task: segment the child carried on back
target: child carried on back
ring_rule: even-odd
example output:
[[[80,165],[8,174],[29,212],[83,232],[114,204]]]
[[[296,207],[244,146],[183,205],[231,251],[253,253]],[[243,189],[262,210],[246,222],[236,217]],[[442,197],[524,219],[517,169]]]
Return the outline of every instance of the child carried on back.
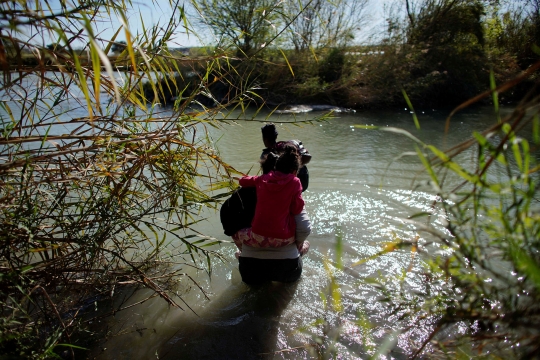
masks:
[[[302,185],[296,174],[300,166],[300,157],[295,146],[291,144],[285,144],[280,150],[280,155],[270,151],[262,161],[263,175],[259,176],[245,176],[238,181],[242,187],[256,187],[257,202],[251,228],[242,229],[232,236],[238,248],[242,250],[242,243],[252,247],[269,248],[276,248],[295,243],[295,231],[296,227],[295,216],[301,213],[304,207],[304,201],[302,197]],[[299,241],[296,245],[302,256],[309,250],[309,241]]]

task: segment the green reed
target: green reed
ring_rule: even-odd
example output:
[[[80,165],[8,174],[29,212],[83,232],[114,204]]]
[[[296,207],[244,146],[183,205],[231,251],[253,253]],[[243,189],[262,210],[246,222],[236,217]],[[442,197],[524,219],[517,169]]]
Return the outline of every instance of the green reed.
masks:
[[[131,2],[102,1],[60,2],[60,9],[47,1],[32,3],[19,1],[0,4],[0,13],[10,21],[0,24],[0,65],[2,69],[0,125],[0,267],[0,353],[11,356],[47,358],[66,348],[73,355],[73,336],[80,323],[80,317],[95,297],[112,296],[119,286],[134,285],[150,288],[172,306],[190,309],[173,290],[178,283],[197,283],[181,270],[187,266],[211,273],[211,262],[216,253],[211,246],[220,242],[197,232],[192,226],[201,220],[200,212],[203,207],[215,208],[222,196],[210,191],[230,188],[235,169],[223,162],[211,145],[205,126],[218,126],[213,113],[193,109],[193,99],[207,90],[210,79],[201,74],[200,64],[168,50],[167,43],[176,31],[187,30],[188,20],[182,7],[171,3],[174,13],[168,22],[148,27],[139,36],[131,32],[127,20]],[[199,74],[189,80],[194,84],[164,112],[158,101],[174,87],[178,94],[186,86],[173,81],[157,81],[191,67]],[[123,19],[112,39],[103,39],[91,24],[113,16]],[[126,39],[126,47],[119,55],[109,57],[111,48],[121,36]],[[239,101],[240,91],[218,106],[222,109]],[[56,46],[43,46],[56,38]],[[144,87],[145,82],[151,89],[150,94]]]

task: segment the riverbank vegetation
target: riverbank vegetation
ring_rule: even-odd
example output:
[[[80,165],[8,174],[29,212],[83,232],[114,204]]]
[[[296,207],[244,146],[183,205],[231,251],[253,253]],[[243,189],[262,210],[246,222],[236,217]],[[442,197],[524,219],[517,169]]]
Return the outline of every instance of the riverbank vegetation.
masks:
[[[206,61],[210,56],[220,69],[208,74],[217,79],[210,94],[218,102],[226,102],[227,95],[248,83],[257,88],[258,102],[274,106],[281,104],[327,104],[356,109],[367,108],[400,107],[404,105],[402,90],[406,91],[410,99],[419,107],[453,107],[481,92],[490,84],[490,72],[494,73],[496,83],[503,83],[513,78],[533,64],[536,58],[535,45],[539,41],[540,5],[535,1],[517,2],[508,0],[486,1],[411,0],[389,3],[385,9],[385,23],[378,22],[374,31],[368,1],[348,1],[305,0],[297,2],[192,0],[194,13],[188,15],[198,32],[213,34],[209,46],[194,48],[167,48],[168,53],[176,60],[174,81],[183,85],[165,94],[156,93],[156,101],[171,103],[186,86],[196,87],[198,80],[192,75],[205,76],[207,70]],[[48,49],[37,56],[29,47],[17,47],[8,42],[4,45],[7,58],[16,60],[21,65],[34,66],[41,62],[66,66],[62,55],[66,50],[61,40],[46,45]],[[131,69],[130,54],[120,33],[110,44],[107,55],[112,66],[122,70]],[[504,94],[499,99],[502,104],[517,102],[532,82],[528,80]],[[91,61],[88,48],[75,48],[80,62],[86,67]],[[162,49],[167,43],[150,44],[146,38],[145,46]],[[151,83],[146,88],[153,92]]]
[[[143,82],[152,81],[158,73],[175,73],[183,57],[168,51],[166,45],[173,33],[186,20],[181,8],[176,8],[168,22],[151,27],[143,36],[136,36],[126,24],[131,2],[101,1],[61,2],[58,8],[47,2],[3,2],[0,6],[0,65],[2,69],[0,125],[0,358],[23,358],[84,357],[84,353],[74,355],[89,338],[83,331],[95,317],[113,314],[127,304],[94,315],[88,311],[102,301],[113,298],[125,287],[146,287],[169,304],[189,311],[190,305],[183,302],[182,295],[190,287],[202,291],[190,275],[193,269],[211,274],[214,251],[208,247],[219,242],[193,230],[203,208],[216,206],[220,195],[212,195],[211,190],[229,186],[234,169],[221,161],[205,133],[206,125],[213,121],[188,108],[194,97],[206,90],[205,83],[174,102],[174,110],[165,112],[144,97]],[[128,72],[116,73],[108,56],[120,32],[127,40],[119,58],[130,66]],[[118,25],[113,39],[103,39],[92,26],[104,17],[117,16],[126,25]],[[170,91],[161,82],[151,82],[153,95]],[[81,45],[88,58],[81,62]],[[38,62],[26,61],[30,52]],[[58,39],[54,46],[46,46],[52,38]]]
[[[367,44],[355,44],[355,36],[365,36],[370,25],[366,1],[340,1],[306,0],[290,4],[259,1],[249,2],[249,8],[242,1],[232,0],[221,2],[202,0],[193,2],[202,19],[199,25],[211,30],[218,41],[213,52],[228,54],[238,60],[234,65],[235,69],[248,69],[249,78],[261,88],[258,92],[271,105],[297,103],[324,103],[351,108],[379,108],[405,105],[401,91],[405,90],[412,101],[420,107],[453,107],[488,88],[492,71],[497,83],[503,83],[513,78],[533,64],[536,58],[534,47],[538,42],[540,10],[539,2],[422,0],[391,3],[386,9],[384,25],[379,24],[379,31],[364,40]],[[518,102],[532,82],[528,79],[500,96],[500,103]],[[231,82],[245,81],[246,72],[237,80],[232,75]]]

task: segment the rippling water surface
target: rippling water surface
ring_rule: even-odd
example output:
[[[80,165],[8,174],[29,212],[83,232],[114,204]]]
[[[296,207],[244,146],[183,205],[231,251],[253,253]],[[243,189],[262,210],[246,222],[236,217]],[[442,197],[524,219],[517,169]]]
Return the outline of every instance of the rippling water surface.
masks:
[[[444,135],[445,112],[431,110],[419,113],[422,130],[416,130],[409,111],[358,112],[354,114],[342,114],[328,122],[297,126],[280,124],[295,119],[290,115],[269,118],[279,126],[279,140],[301,139],[314,158],[309,165],[310,179],[309,189],[303,194],[312,223],[311,250],[304,259],[304,271],[300,282],[291,285],[271,284],[255,289],[242,284],[234,255],[234,245],[222,245],[219,249],[225,261],[214,260],[212,277],[192,269],[189,273],[202,284],[210,299],[205,301],[203,294],[194,286],[183,288],[184,298],[194,311],[173,309],[157,298],[119,314],[104,323],[110,336],[91,354],[101,359],[167,359],[190,358],[204,359],[289,358],[312,358],[315,336],[320,336],[335,347],[341,358],[365,358],[394,331],[396,318],[388,312],[388,308],[371,286],[364,281],[367,277],[397,277],[409,268],[404,280],[409,289],[420,288],[423,277],[421,263],[424,259],[415,256],[409,251],[396,251],[353,266],[357,262],[379,252],[384,244],[398,237],[411,240],[417,237],[421,245],[430,240],[403,219],[413,214],[429,210],[436,199],[426,182],[427,178],[416,156],[399,156],[406,152],[415,152],[413,142],[405,136],[389,132],[357,129],[353,125],[368,125],[403,128],[428,143],[445,149],[465,139],[475,130],[482,130],[492,123],[491,108],[470,110],[453,118],[450,134]],[[258,166],[257,160],[263,147],[260,130],[261,122],[240,121],[209,131],[223,159],[242,172],[256,173]],[[335,312],[326,307],[323,298],[327,295],[331,275],[339,285],[343,304],[342,312]],[[417,342],[427,335],[427,331],[400,336],[391,354],[395,358],[403,358],[403,353],[410,351],[410,336]],[[208,213],[208,219],[199,229],[206,234],[221,239],[228,239],[223,235],[218,213]],[[336,236],[343,240],[343,272],[336,269]],[[437,255],[442,251],[433,246],[426,248],[427,256]],[[474,161],[473,150],[462,155],[462,162]],[[131,303],[141,299],[148,294],[141,292],[130,298]],[[373,326],[368,332],[358,319],[364,319]],[[315,325],[319,319],[327,320],[328,327]],[[444,219],[434,216],[441,229]],[[308,112],[307,116],[320,115]]]

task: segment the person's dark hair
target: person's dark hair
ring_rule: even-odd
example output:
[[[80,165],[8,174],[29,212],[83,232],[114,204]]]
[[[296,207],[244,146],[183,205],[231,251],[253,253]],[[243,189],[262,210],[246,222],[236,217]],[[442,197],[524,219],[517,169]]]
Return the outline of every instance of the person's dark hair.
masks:
[[[283,173],[288,174],[295,172],[297,172],[300,166],[300,157],[297,151],[297,148],[293,144],[287,143],[281,148],[280,154],[275,166],[275,170],[279,171]]]
[[[261,160],[261,167],[264,175],[265,174],[266,174],[273,170],[274,170],[277,161],[279,157],[274,153],[273,152],[269,152],[264,159]]]
[[[274,124],[273,123],[269,123],[260,128],[261,129],[263,138],[268,139],[274,141],[277,139],[278,133]]]

